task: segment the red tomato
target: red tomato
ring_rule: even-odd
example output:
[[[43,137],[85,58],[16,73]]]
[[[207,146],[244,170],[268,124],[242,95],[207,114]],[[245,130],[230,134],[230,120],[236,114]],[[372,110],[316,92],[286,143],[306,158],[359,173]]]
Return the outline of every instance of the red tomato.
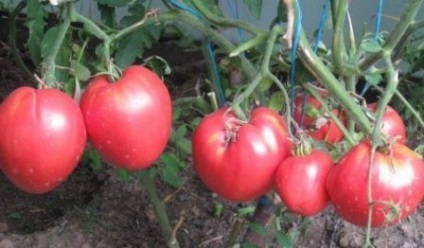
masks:
[[[320,212],[329,204],[329,197],[327,193],[325,184],[327,176],[333,165],[331,157],[326,153],[315,148],[309,155],[301,156],[294,156],[286,158],[279,167],[275,179],[275,183],[278,194],[286,207],[293,212],[305,216],[310,216]]]
[[[326,141],[333,144],[339,142],[344,138],[343,134],[332,119],[328,117],[323,115],[321,108],[321,104],[313,97],[308,95],[306,99],[305,109],[302,117],[303,100],[304,96],[301,95],[296,98],[295,103],[295,107],[293,115],[294,120],[299,123],[302,127],[306,129],[311,137],[317,140]],[[339,116],[339,112],[338,109],[333,109],[332,112],[337,116]],[[342,121],[344,121],[344,116],[341,116]]]
[[[401,143],[395,143],[385,152],[376,151],[375,155],[372,173],[372,198],[374,203],[373,207],[372,222],[372,227],[379,227],[385,225],[393,224],[405,218],[414,212],[416,208],[421,202],[424,191],[424,165],[420,156]],[[326,186],[331,200],[340,216],[352,223],[359,226],[366,226],[368,215],[368,172],[371,149],[371,143],[368,141],[364,141],[351,149],[330,172],[328,176]],[[399,215],[393,215],[389,204],[393,204],[399,211]]]
[[[226,200],[241,202],[252,200],[266,193],[272,188],[274,176],[279,164],[289,155],[291,144],[288,138],[287,126],[281,116],[273,110],[263,107],[253,109],[248,123],[241,123],[228,108],[223,108],[205,117],[200,123],[193,134],[192,145],[192,153],[195,170],[201,179],[208,188]]]
[[[393,138],[398,137],[400,142],[405,142],[406,140],[406,129],[403,121],[399,114],[398,114],[396,110],[389,106],[388,105],[383,116],[382,123],[381,132]],[[373,113],[377,107],[377,103],[373,103],[368,105],[368,107]]]
[[[75,168],[85,147],[86,137],[86,132],[82,115],[78,105],[74,100],[62,92],[55,89],[42,89],[38,90],[28,87],[21,87],[11,93],[0,106],[0,160],[1,168],[6,176],[18,187],[26,192],[40,194],[50,191],[66,180],[68,176]]]
[[[106,75],[102,75],[94,78],[83,94],[81,101],[81,107],[90,141],[106,161],[117,167],[133,171],[145,169],[152,165],[162,152],[167,144],[170,134],[172,122],[172,102],[167,88],[157,75],[148,69],[141,66],[129,66],[123,73],[122,77],[117,82],[111,83]]]

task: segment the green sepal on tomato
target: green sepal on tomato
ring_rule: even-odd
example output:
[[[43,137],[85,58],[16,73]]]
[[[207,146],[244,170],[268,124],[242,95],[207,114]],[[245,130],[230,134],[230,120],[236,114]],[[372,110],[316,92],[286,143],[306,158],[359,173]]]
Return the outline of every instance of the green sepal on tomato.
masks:
[[[291,142],[288,137],[288,132],[286,124],[282,117],[277,112],[265,107],[256,108],[251,111],[248,122],[240,121],[228,107],[224,107],[204,117],[195,130],[192,139],[192,153],[194,168],[200,178],[209,189],[224,199],[237,202],[242,202],[254,200],[270,191],[273,186],[275,174],[279,164],[289,155],[291,148]]]
[[[0,167],[9,180],[20,189],[29,193],[40,194],[49,192],[65,181],[77,165],[85,147],[86,139],[86,131],[83,118],[78,104],[70,97],[61,91],[54,89],[36,89],[28,87],[20,87],[7,96],[0,106]]]
[[[373,204],[372,218],[371,227],[379,227],[397,223],[412,214],[421,202],[424,192],[424,165],[421,157],[399,141],[390,146],[376,151],[371,174],[372,178],[371,188]],[[372,146],[370,140],[365,140],[352,148],[344,155],[335,167],[331,170],[326,183],[328,193],[337,213],[344,219],[358,226],[364,227],[367,226],[368,216],[368,171],[370,164]]]
[[[156,161],[165,148],[170,136],[172,124],[172,104],[169,92],[160,78],[153,71],[141,66],[130,66],[123,71],[122,76],[115,82],[111,82],[106,75],[95,76],[83,94],[80,103],[86,126],[89,140],[106,161],[118,168],[134,171],[146,169]]]
[[[326,189],[326,182],[327,176],[333,166],[333,161],[329,154],[321,150],[308,148],[302,153],[298,153],[294,152],[293,156],[288,157],[280,164],[275,177],[275,186],[277,192],[285,206],[292,212],[305,216],[312,216],[324,210],[329,205],[330,201]]]

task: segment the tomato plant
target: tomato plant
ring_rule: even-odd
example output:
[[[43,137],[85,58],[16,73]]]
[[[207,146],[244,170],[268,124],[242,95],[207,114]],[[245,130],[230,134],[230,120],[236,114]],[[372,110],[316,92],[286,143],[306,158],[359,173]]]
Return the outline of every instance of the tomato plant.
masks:
[[[280,164],[275,177],[275,184],[278,194],[286,207],[293,212],[305,216],[310,216],[318,213],[324,209],[329,203],[329,197],[326,190],[325,184],[327,176],[333,165],[331,157],[326,153],[318,149],[314,149],[311,151],[307,151],[307,154],[301,154],[288,157]]]
[[[248,123],[244,123],[236,118],[233,112],[224,107],[204,118],[195,130],[192,140],[192,152],[194,166],[197,173],[206,186],[224,199],[240,202],[252,200],[268,192],[272,187],[275,173],[281,161],[289,155],[291,143],[288,139],[288,132],[284,120],[274,111],[265,107],[257,108],[251,111]]]
[[[37,90],[29,87],[21,87],[11,93],[0,106],[0,161],[2,172],[18,187],[27,192],[41,194],[52,190],[65,180],[77,165],[84,149],[86,140],[86,132],[82,115],[77,103],[61,91],[54,89],[41,89]]]
[[[416,207],[420,204],[424,191],[424,165],[420,156],[401,143],[395,143],[384,151],[376,151],[373,163],[371,185],[373,206],[372,219],[372,227],[378,227],[395,223],[405,218],[415,211]],[[370,164],[371,154],[371,141],[363,141],[348,152],[330,172],[327,181],[327,189],[331,200],[340,216],[352,223],[359,226],[366,226],[368,217],[368,169]]]
[[[129,66],[123,73],[121,78],[115,82],[111,82],[106,75],[101,75],[94,78],[84,93],[81,100],[81,107],[87,129],[88,137],[93,146],[97,149],[104,159],[117,167],[133,171],[147,168],[160,156],[168,141],[170,134],[172,122],[172,105],[169,93],[166,87],[157,75],[148,69],[141,66]]]
[[[306,129],[311,137],[317,140],[324,141],[331,143],[337,143],[343,139],[343,134],[337,126],[334,121],[324,114],[321,109],[321,105],[318,100],[313,97],[309,95],[306,96],[306,103],[303,111],[303,103],[304,95],[299,95],[295,100],[295,107],[293,117],[300,125]],[[339,110],[335,108],[331,111],[335,114],[333,115],[339,116]]]
[[[381,132],[393,138],[398,138],[400,142],[405,142],[406,140],[406,129],[403,121],[401,117],[397,112],[396,110],[389,106],[387,106],[384,113],[382,121]],[[373,103],[368,105],[368,107],[373,113],[377,107],[377,103]]]

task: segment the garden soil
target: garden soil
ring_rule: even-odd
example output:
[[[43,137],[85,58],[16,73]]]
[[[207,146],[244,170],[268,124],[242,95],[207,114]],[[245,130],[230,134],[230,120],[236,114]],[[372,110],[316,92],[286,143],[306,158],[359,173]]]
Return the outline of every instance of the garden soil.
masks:
[[[93,169],[83,161],[66,182],[50,193],[42,195],[29,195],[16,188],[0,173],[0,248],[63,248],[80,247],[84,248],[135,247],[146,248],[165,247],[154,210],[139,182],[135,179],[121,180],[116,170],[106,164],[99,169]],[[248,206],[222,201],[207,190],[195,174],[188,159],[186,169],[181,174],[184,186],[177,189],[169,186],[157,177],[156,184],[160,196],[165,204],[173,226],[180,226],[175,232],[182,248],[196,247],[215,248],[226,247],[233,225],[241,220],[235,213],[242,207]],[[306,219],[287,213],[291,221],[286,221],[284,225],[286,231],[299,234],[294,247],[362,247],[365,238],[366,230],[354,226],[340,219],[330,205],[322,214]],[[195,94],[195,84],[206,77],[205,64],[199,52],[179,49],[173,44],[163,43],[150,52],[164,57],[172,67],[173,73],[167,79],[167,84],[174,98],[184,95]],[[397,225],[372,231],[374,246],[380,248],[413,248],[424,247],[424,208],[420,207],[414,215]],[[0,99],[19,86],[32,84],[19,69],[12,59],[9,47],[3,41],[0,45]],[[269,247],[279,247],[271,237]],[[244,224],[239,236],[243,237],[246,228]],[[25,58],[25,54],[20,55]]]

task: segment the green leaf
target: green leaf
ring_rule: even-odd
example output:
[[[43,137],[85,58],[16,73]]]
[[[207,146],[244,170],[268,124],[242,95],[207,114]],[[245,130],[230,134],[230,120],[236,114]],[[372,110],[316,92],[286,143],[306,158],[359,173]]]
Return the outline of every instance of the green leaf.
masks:
[[[248,228],[255,233],[262,235],[265,235],[266,233],[266,228],[260,224],[258,223],[252,222],[248,224]]]
[[[186,125],[182,125],[180,126],[179,126],[175,133],[175,137],[176,141],[178,139],[184,138],[184,137],[187,133],[187,127]]]
[[[373,72],[371,71],[365,74],[365,79],[372,85],[378,85],[383,79],[382,75],[380,73],[376,72]]]
[[[83,161],[87,161],[94,170],[99,169],[102,165],[102,159],[100,155],[96,150],[91,148],[92,149],[86,149],[84,152],[82,159]]]
[[[69,77],[69,70],[63,69],[64,68],[69,68],[70,66],[71,48],[67,44],[62,44],[56,57],[55,65],[63,68],[55,68],[55,81],[59,83],[63,83],[67,81]],[[54,47],[61,27],[60,26],[56,26],[49,29],[46,33],[42,41],[41,48],[41,53],[44,63],[48,64],[49,57],[52,56],[52,47]],[[66,43],[66,37],[64,42]]]
[[[261,91],[264,92],[270,89],[271,85],[272,87],[273,81],[268,77],[264,77],[261,81],[259,86]]]
[[[269,104],[269,108],[273,109],[273,110],[277,111],[277,112],[282,110],[284,105],[284,96],[282,92],[276,92],[272,94]]]
[[[134,32],[126,36],[119,41],[118,47],[115,56],[117,67],[124,68],[133,63],[137,58],[141,57],[143,53],[146,48],[151,48],[153,44],[159,40],[162,30],[163,26],[152,23],[145,25],[141,28]]]
[[[78,78],[81,81],[86,81],[90,78],[91,74],[90,70],[84,65],[81,63],[75,60],[72,60],[71,63],[71,68],[72,68],[75,75],[74,76]]]
[[[97,3],[106,5],[110,7],[123,7],[130,3],[133,0],[96,0]]]
[[[249,215],[254,213],[255,209],[256,209],[255,206],[251,206],[253,205],[249,206],[238,209],[238,215],[243,216]]]
[[[244,4],[248,6],[249,9],[253,16],[257,18],[258,20],[261,16],[262,6],[262,0],[243,0]]]
[[[178,174],[180,168],[184,167],[177,157],[173,154],[169,153],[165,153],[161,155],[161,160],[165,165],[161,172],[162,173],[162,177],[165,182],[173,187],[177,188],[181,187],[183,183],[181,179]]]
[[[165,75],[169,75],[171,72],[171,68],[165,59],[162,58],[158,56],[155,55],[144,59],[145,64],[149,66],[153,71],[161,77],[162,77]]]
[[[100,12],[101,19],[105,25],[112,28],[116,26],[115,19],[116,21],[116,15],[115,8],[112,6],[111,6],[104,4],[100,4],[99,2],[98,7],[98,9]],[[120,2],[118,1],[117,1],[115,2]]]
[[[372,53],[380,51],[382,48],[380,44],[376,41],[373,39],[366,39],[361,43],[361,47],[366,51]]]
[[[163,153],[160,157],[160,160],[166,165],[168,165],[176,168],[179,169],[181,168],[182,169],[186,167],[185,165],[186,164],[181,161],[180,160],[176,155],[172,153],[166,152],[167,153]]]
[[[283,231],[278,231],[276,234],[277,240],[281,247],[288,248],[294,247],[295,246],[295,242],[299,234],[297,231],[290,231],[287,233],[281,232]]]
[[[127,26],[131,25],[143,19],[146,13],[146,9],[144,5],[140,3],[134,3],[128,7],[128,15],[123,17],[120,22],[121,22],[122,25]]]
[[[128,171],[123,169],[119,169],[118,172],[118,176],[123,182],[128,183],[131,175],[132,174]]]
[[[46,23],[44,19],[47,16],[47,12],[39,1],[40,0],[28,0],[27,9],[27,18],[25,24],[28,28],[29,35],[28,40],[26,45],[31,55],[34,64],[40,64],[42,60],[41,55],[41,45],[44,34],[44,30]]]

